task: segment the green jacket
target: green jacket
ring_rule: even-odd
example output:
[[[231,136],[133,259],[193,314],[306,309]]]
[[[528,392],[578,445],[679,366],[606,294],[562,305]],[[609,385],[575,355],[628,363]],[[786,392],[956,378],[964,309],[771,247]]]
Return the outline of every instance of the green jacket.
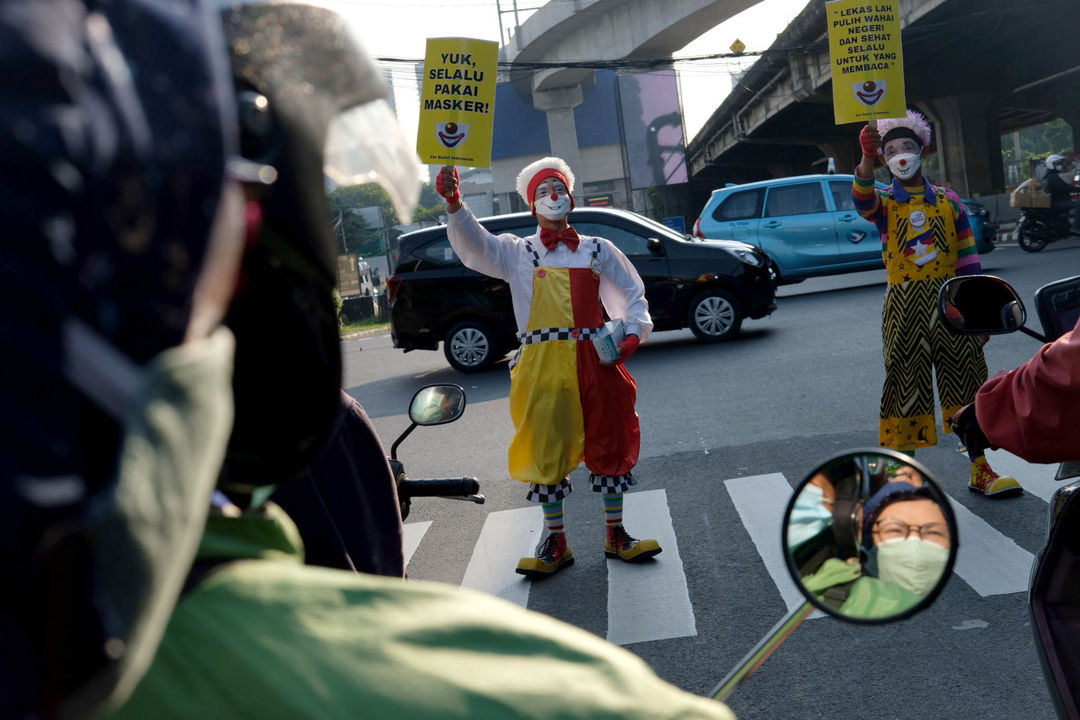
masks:
[[[305,566],[296,528],[277,507],[270,504],[261,515],[209,519],[199,559],[235,559],[210,574],[178,604],[152,666],[128,702],[109,718],[320,718],[661,718],[735,718],[726,705],[685,692],[661,680],[640,658],[583,630],[485,594],[438,583],[411,581]]]
[[[802,579],[806,588],[820,598],[824,597],[826,591],[831,588],[853,582],[849,589],[846,597],[838,609],[838,613],[851,617],[872,619],[886,617],[898,614],[913,606],[921,600],[920,596],[894,583],[862,574],[858,564],[849,563],[837,558],[830,558],[814,573]]]

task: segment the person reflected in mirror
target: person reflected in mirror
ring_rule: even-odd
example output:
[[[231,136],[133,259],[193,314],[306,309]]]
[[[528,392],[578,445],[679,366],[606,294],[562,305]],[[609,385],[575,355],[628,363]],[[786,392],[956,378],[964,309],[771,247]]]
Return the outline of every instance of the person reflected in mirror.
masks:
[[[442,422],[449,418],[454,417],[461,403],[462,395],[455,390],[447,391],[436,388],[427,388],[417,401],[412,413],[413,419],[419,423],[427,423],[434,424]]]
[[[931,127],[923,115],[909,110],[904,118],[878,120],[877,127],[865,126],[858,137],[863,154],[853,180],[853,202],[859,214],[876,225],[881,237],[887,284],[882,313],[882,332],[885,375],[880,404],[879,444],[911,454],[919,447],[935,446],[938,441],[934,402],[934,378],[935,374],[944,430],[951,433],[950,420],[957,410],[971,401],[988,374],[980,337],[951,333],[937,312],[937,297],[943,282],[956,275],[981,274],[981,265],[967,212],[954,191],[932,185],[922,172],[922,162],[931,144]],[[1011,494],[1022,490],[1015,478],[997,475],[982,454],[970,452],[969,488],[985,495]],[[895,177],[888,189],[875,188],[874,166],[879,157]]]
[[[890,482],[905,482],[914,486],[919,487],[925,484],[922,474],[918,469],[911,465],[907,464],[901,464],[894,468],[890,466],[888,477]]]
[[[841,614],[861,618],[885,618],[900,614],[914,606],[937,585],[947,563],[951,545],[947,521],[944,514],[934,499],[928,486],[916,486],[901,480],[885,483],[863,506],[859,559],[842,560],[838,558],[827,560],[817,572],[803,579],[805,587],[825,603]]]
[[[623,494],[638,481],[633,472],[638,459],[640,440],[635,381],[623,364],[648,337],[653,327],[641,279],[630,260],[610,241],[597,237],[580,237],[567,220],[573,207],[574,174],[564,160],[548,156],[525,167],[517,176],[517,191],[539,222],[536,233],[524,238],[508,234],[495,236],[484,229],[461,200],[457,168],[445,165],[438,174],[437,190],[448,202],[448,238],[465,266],[509,283],[521,347],[511,364],[510,409],[515,432],[508,454],[510,476],[528,485],[527,500],[542,504],[547,532],[533,556],[520,559],[516,572],[534,579],[549,577],[574,561],[563,523],[563,501],[573,491],[569,473],[583,461],[590,472],[591,488],[602,495],[605,518],[605,556],[638,563],[662,552],[656,539],[636,539],[622,526]],[[601,362],[590,340],[604,322],[604,316],[624,321],[626,336],[613,363]]]
[[[797,494],[787,522],[787,536],[788,550],[801,576],[811,574],[830,558],[846,559],[857,555],[859,530],[857,526],[858,510],[857,498],[860,481],[860,473],[854,460],[849,457],[819,469]]]
[[[984,383],[975,396],[974,402],[957,413],[955,420],[958,432],[971,449],[1004,449],[1030,462],[1048,463],[1080,460],[1080,319],[1073,329],[1043,347],[1030,359],[1015,369],[999,373]]]

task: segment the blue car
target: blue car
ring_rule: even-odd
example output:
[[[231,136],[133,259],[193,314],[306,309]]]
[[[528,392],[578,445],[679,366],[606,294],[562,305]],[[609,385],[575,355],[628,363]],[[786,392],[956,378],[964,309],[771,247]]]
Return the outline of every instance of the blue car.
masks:
[[[694,226],[694,236],[704,239],[726,239],[743,241],[759,247],[769,255],[779,283],[793,283],[811,277],[883,268],[880,236],[875,226],[858,215],[853,206],[851,194],[853,175],[822,174],[788,177],[739,185],[730,184],[713,192]],[[996,227],[990,222],[985,207],[964,199],[980,254],[992,251]]]

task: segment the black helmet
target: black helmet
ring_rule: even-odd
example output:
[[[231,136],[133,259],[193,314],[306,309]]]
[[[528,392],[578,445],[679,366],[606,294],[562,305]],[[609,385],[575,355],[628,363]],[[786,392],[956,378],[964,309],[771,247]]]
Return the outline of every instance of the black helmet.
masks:
[[[330,429],[340,403],[341,370],[339,327],[333,293],[336,283],[336,248],[326,191],[328,186],[382,179],[400,205],[400,215],[408,216],[419,192],[418,160],[405,146],[386,102],[387,87],[336,11],[304,2],[236,3],[221,10],[238,95],[242,153],[246,159],[277,172],[259,174],[260,180],[276,179],[256,190],[263,215],[262,232],[248,250],[240,289],[226,322],[238,338],[234,381],[236,417],[224,479],[227,484],[251,486],[287,481],[312,461]],[[386,107],[376,124],[370,117]]]

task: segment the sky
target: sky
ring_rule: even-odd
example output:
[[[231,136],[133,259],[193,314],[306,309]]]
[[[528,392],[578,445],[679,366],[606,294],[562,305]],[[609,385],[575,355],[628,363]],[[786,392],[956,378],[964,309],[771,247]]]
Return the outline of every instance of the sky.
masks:
[[[452,4],[442,0],[323,0],[342,11],[371,55],[376,58],[423,59],[427,37],[466,37],[496,41],[500,39],[499,6],[495,0],[460,0]],[[762,0],[757,4],[710,30],[675,54],[676,58],[727,52],[737,38],[744,43],[748,52],[765,50],[810,0]],[[685,129],[688,140],[692,138],[731,89],[731,75],[749,67],[756,58],[683,62],[675,64],[680,77]],[[415,138],[419,103],[412,66],[391,63],[399,121],[407,138]],[[513,0],[501,0],[503,30],[514,27]],[[530,14],[525,8],[540,8],[544,0],[517,0],[521,22]]]

